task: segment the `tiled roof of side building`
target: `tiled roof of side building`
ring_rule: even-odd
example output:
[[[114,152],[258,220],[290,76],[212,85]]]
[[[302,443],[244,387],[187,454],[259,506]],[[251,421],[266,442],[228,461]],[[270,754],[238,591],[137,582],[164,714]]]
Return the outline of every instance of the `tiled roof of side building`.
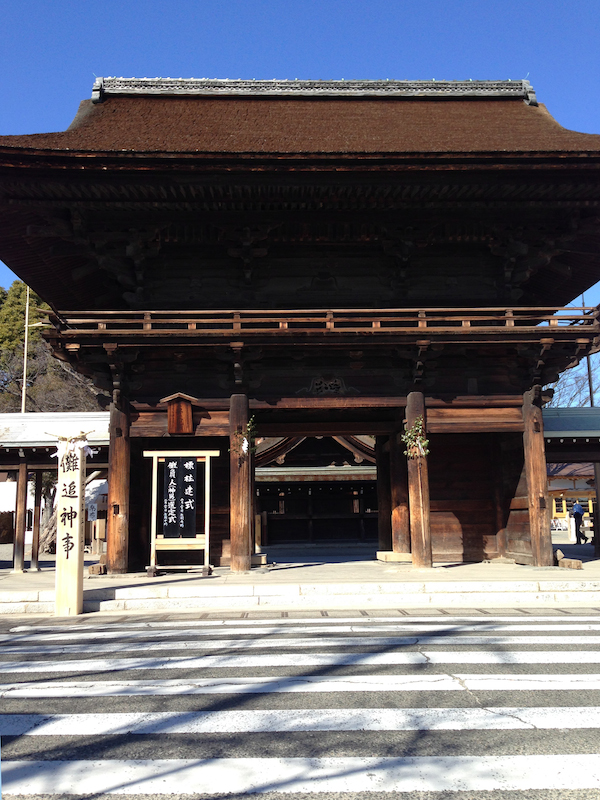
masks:
[[[233,81],[106,78],[95,82],[92,100],[83,101],[72,125],[65,132],[0,137],[0,147],[67,152],[141,153],[292,154],[425,154],[499,152],[579,152],[600,151],[600,135],[579,133],[562,128],[543,106],[538,106],[532,87],[525,81]]]

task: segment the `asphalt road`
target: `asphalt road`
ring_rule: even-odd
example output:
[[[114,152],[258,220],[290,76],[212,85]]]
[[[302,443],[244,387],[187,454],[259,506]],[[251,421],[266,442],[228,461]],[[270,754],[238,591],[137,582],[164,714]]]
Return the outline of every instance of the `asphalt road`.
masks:
[[[600,612],[548,609],[438,614],[392,610],[367,617],[355,612],[265,614],[263,619],[234,615],[85,616],[73,620],[0,618],[0,733],[2,737],[2,798],[92,798],[242,798],[257,794],[265,800],[298,794],[299,800],[409,797],[413,800],[525,800],[600,798]]]

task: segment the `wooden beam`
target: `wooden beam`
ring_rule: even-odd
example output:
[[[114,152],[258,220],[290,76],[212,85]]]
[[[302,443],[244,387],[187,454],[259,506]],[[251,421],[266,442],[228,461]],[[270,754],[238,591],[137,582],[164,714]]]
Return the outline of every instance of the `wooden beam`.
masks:
[[[414,452],[408,459],[408,482],[412,562],[414,567],[425,568],[432,567],[432,549],[430,523],[430,505],[427,456]],[[425,422],[425,412],[424,397],[421,392],[413,392],[408,395],[406,411],[406,427],[409,431],[420,417]]]
[[[129,523],[130,465],[129,405],[127,400],[123,398],[119,406],[111,402],[109,430],[110,436],[108,478],[107,541],[107,568],[109,573],[114,574],[126,573],[128,568]]]
[[[376,443],[377,485],[378,513],[378,551],[390,551],[392,547],[392,528],[391,517],[392,511],[390,487],[390,469],[389,446],[386,450],[389,437],[381,436],[376,436]]]
[[[248,408],[248,397],[244,394],[233,394],[230,400],[230,548],[231,558],[230,563],[232,572],[242,572],[249,571],[251,567],[251,536],[250,515],[251,511],[250,494],[250,441],[245,445],[249,417]]]
[[[520,407],[496,408],[492,407],[478,408],[432,408],[428,406],[427,415],[427,426],[428,432],[435,433],[503,432],[523,432],[523,419]]]
[[[533,561],[534,566],[553,566],[553,558],[550,525],[550,512],[547,489],[547,475],[542,412],[538,399],[538,393],[533,389],[523,394],[523,408],[524,432],[523,437],[525,466],[527,481],[530,532]]]
[[[376,408],[385,408],[396,409],[405,405],[406,397],[362,396],[325,396],[318,397],[282,397],[270,399],[254,399],[250,401],[250,408],[257,411],[279,409],[291,410],[300,409],[316,409],[320,411],[327,409],[334,409],[332,410],[363,408],[369,409]]]
[[[27,494],[27,465],[25,461],[19,462],[18,475],[14,537],[13,556],[13,572],[24,572],[24,556],[25,540],[26,518]]]
[[[279,423],[263,422],[259,420],[258,425],[259,435],[266,437],[292,437],[301,436],[306,437],[317,436],[372,435],[389,435],[393,428],[394,422],[390,421],[350,421],[332,420],[328,422],[317,421],[313,422],[291,422]]]
[[[39,540],[40,532],[41,506],[43,483],[43,473],[37,469],[34,473],[35,487],[33,521],[32,546],[30,567],[31,571],[39,571]]]
[[[404,445],[400,439],[400,433],[394,433],[390,438],[390,469],[391,501],[392,547],[393,552],[404,553],[410,553],[410,529],[408,491],[408,476],[407,459],[404,453]]]

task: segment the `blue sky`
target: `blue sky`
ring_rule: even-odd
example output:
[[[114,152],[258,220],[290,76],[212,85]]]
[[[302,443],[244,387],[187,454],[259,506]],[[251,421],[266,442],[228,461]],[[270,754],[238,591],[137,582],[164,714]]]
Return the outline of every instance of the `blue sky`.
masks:
[[[79,101],[90,96],[94,76],[252,78],[518,79],[528,77],[541,100],[563,127],[600,134],[600,3],[596,0],[521,0],[517,2],[498,0],[361,0],[180,0],[176,3],[142,0],[92,2],[88,0],[3,0],[0,57],[0,135],[64,130],[74,117]],[[0,285],[8,286],[15,276],[0,262]],[[586,295],[586,302],[600,303],[600,285]]]

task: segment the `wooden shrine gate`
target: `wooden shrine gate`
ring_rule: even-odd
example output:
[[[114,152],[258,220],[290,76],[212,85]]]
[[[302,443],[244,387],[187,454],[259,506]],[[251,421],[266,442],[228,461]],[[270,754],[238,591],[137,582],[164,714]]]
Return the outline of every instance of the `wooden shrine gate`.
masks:
[[[148,502],[150,478],[146,456],[164,449],[165,435],[177,436],[178,453],[213,450],[210,507],[211,549],[209,562],[244,571],[250,568],[252,552],[254,505],[252,437],[256,436],[324,436],[370,434],[376,437],[379,551],[412,560],[415,566],[430,566],[433,561],[473,561],[505,556],[522,563],[552,564],[542,416],[534,391],[521,398],[464,398],[448,403],[413,392],[406,398],[283,398],[272,404],[249,399],[245,394],[232,395],[228,409],[220,402],[197,402],[190,411],[195,435],[183,439],[170,429],[168,409],[128,409],[129,437],[118,437],[131,463],[131,495],[127,496],[120,478],[122,461],[110,461],[110,498],[119,497],[118,511],[109,504],[109,558],[113,559],[112,569],[127,570],[128,560],[115,561],[114,553],[130,550],[133,563],[148,563],[152,523]],[[407,459],[401,437],[406,425],[423,414],[431,453],[418,459]],[[129,520],[129,534],[121,528],[122,518]],[[123,412],[113,409],[112,415],[122,420]]]
[[[0,257],[54,308],[46,334],[56,356],[91,378],[111,405],[108,530],[111,573],[149,564],[151,459],[142,454],[163,450],[220,452],[211,462],[210,562],[245,571],[251,562],[254,435],[273,437],[375,435],[380,551],[412,558],[414,564],[508,556],[525,563],[550,564],[540,390],[600,344],[598,309],[565,307],[597,280],[600,188],[597,178],[600,137],[563,130],[540,106],[528,81],[231,81],[100,78],[68,132],[0,138]],[[414,458],[403,456],[406,419]]]

